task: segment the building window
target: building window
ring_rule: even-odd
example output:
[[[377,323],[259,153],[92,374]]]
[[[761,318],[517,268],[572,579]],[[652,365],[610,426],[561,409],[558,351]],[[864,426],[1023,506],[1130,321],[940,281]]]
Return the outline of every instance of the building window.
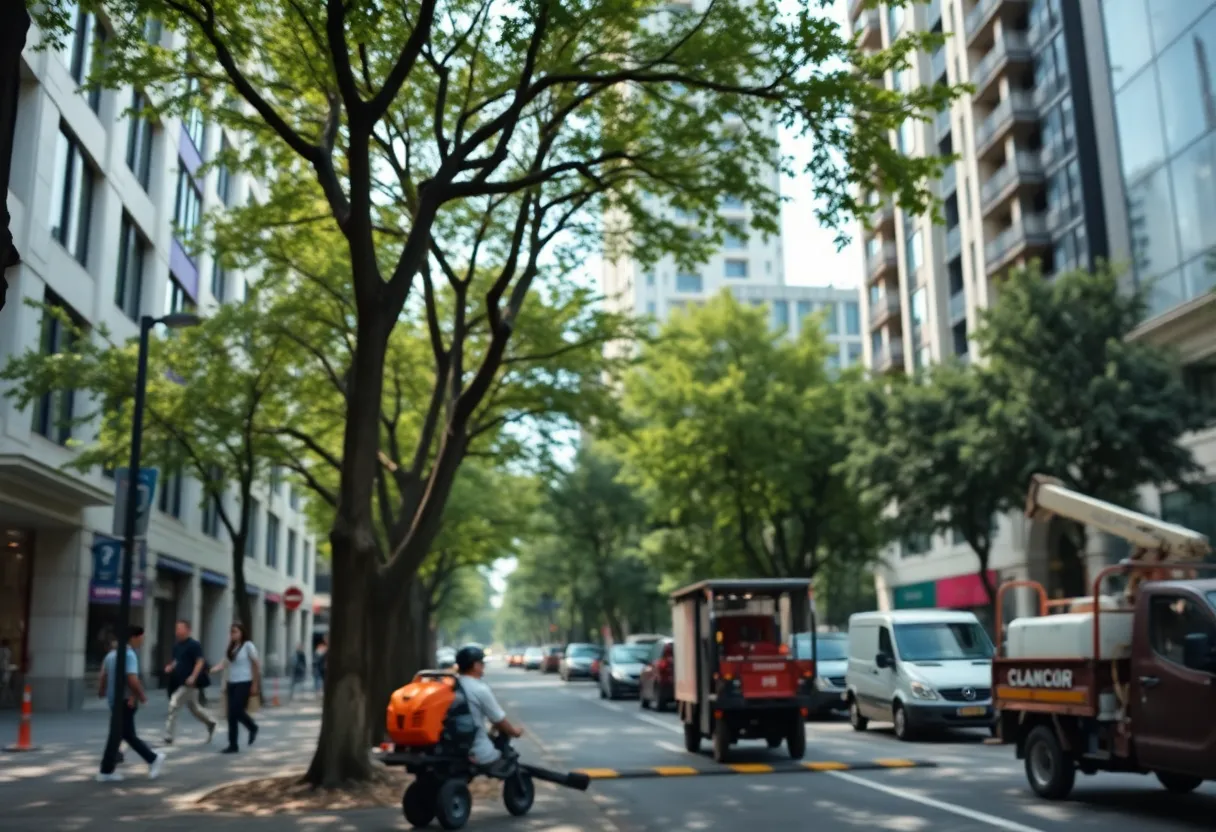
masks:
[[[250,497],[249,504],[249,511],[247,535],[245,542],[245,557],[253,560],[256,556],[256,542],[258,537],[260,510],[260,502],[256,499]]]
[[[700,274],[690,273],[678,273],[676,279],[676,290],[680,292],[701,292],[703,289],[703,282]]]
[[[150,118],[143,112],[148,105],[147,97],[140,91],[136,90],[133,94],[128,133],[127,156],[127,165],[145,190],[149,188],[154,134],[154,126]]]
[[[932,546],[931,537],[926,534],[911,534],[900,541],[900,553],[901,557],[908,557],[924,555],[929,552]]]
[[[279,518],[274,514],[268,512],[267,517],[266,552],[266,565],[271,568],[277,568],[278,556]]]
[[[827,335],[832,336],[837,335],[839,332],[837,317],[837,306],[835,302],[825,303],[823,307],[825,314],[825,330]]]
[[[726,209],[733,210],[740,210],[745,207],[743,201],[739,198],[735,196],[725,196],[721,198],[721,206]]]
[[[150,44],[159,46],[161,42],[163,33],[163,26],[160,20],[152,16],[146,18],[143,31],[145,41]]]
[[[170,276],[166,297],[165,314],[192,313],[196,311],[196,305],[179,282],[174,277]]]
[[[275,496],[281,491],[282,481],[282,473],[279,466],[272,466],[269,475],[268,489],[271,497]]]
[[[69,46],[68,66],[71,75],[78,85],[86,84],[94,71],[103,45],[106,39],[106,31],[93,14],[77,9],[73,23],[73,32]],[[99,109],[101,94],[100,88],[92,88],[87,93],[90,108],[96,113]]]
[[[730,259],[725,260],[725,278],[740,279],[748,277],[748,261],[744,260]]]
[[[746,248],[747,238],[747,232],[745,224],[741,221],[733,220],[728,223],[729,229],[724,236],[723,247],[728,250],[740,250]]]
[[[214,298],[219,302],[223,302],[226,296],[227,280],[226,272],[221,265],[217,257],[213,263],[213,267],[211,281],[211,292]]]
[[[1197,486],[1193,493],[1186,491],[1173,491],[1161,495],[1161,516],[1163,520],[1191,529],[1207,536],[1209,540],[1216,539],[1216,482]]]
[[[287,535],[287,552],[286,573],[288,577],[294,577],[296,570],[297,538],[297,533],[293,530],[289,529]]]
[[[844,302],[845,330],[847,335],[856,336],[861,334],[859,303],[852,301]]]
[[[132,320],[137,320],[140,314],[142,290],[142,282],[147,244],[139,230],[129,215],[124,211],[121,224],[119,260],[114,299],[117,306]]]
[[[812,303],[809,301],[801,300],[796,302],[796,318],[800,326],[807,317],[812,314],[813,308]]]
[[[772,325],[775,330],[784,330],[789,328],[789,305],[787,301],[781,300],[773,301],[772,308]]]
[[[923,263],[923,246],[921,232],[917,230],[907,238],[906,255],[906,263],[908,276],[911,277],[917,273]]]
[[[231,174],[226,164],[222,162],[217,169],[217,193],[222,203],[226,206],[230,204],[231,178]],[[226,137],[221,136],[220,149],[220,154],[226,154],[230,149]]]
[[[654,271],[649,271],[645,273],[645,282],[647,286],[655,286],[656,282],[656,277]]]
[[[298,490],[293,486],[289,486],[288,499],[290,508],[294,511],[298,511],[300,507],[300,499]]]
[[[307,586],[310,579],[311,563],[312,558],[311,551],[311,545],[306,539],[303,544],[302,570],[301,572],[302,582]]]
[[[846,366],[852,366],[860,362],[862,358],[862,345],[855,343],[850,343],[847,348],[848,361]]]
[[[51,356],[69,353],[77,343],[86,327],[82,318],[56,295],[48,290],[43,298],[49,309],[43,313],[40,350],[43,355]],[[74,401],[75,391],[71,390],[49,391],[34,402],[32,429],[38,434],[61,445],[67,445],[72,436],[72,420],[74,416]],[[70,323],[65,323],[58,315],[66,316]]]
[[[655,301],[647,301],[647,314],[654,317],[657,313],[657,305]]]
[[[174,222],[181,240],[189,240],[198,224],[201,216],[202,197],[194,181],[184,166],[179,170],[174,213]]]
[[[1101,6],[1109,56],[1118,56],[1118,60],[1110,61],[1112,82],[1115,89],[1119,89],[1152,59],[1153,48],[1145,0],[1106,0]]]
[[[158,504],[160,511],[180,520],[182,507],[183,475],[179,466],[163,468],[161,478],[162,482],[158,484]]]
[[[61,125],[57,141],[50,224],[52,236],[83,265],[87,265],[95,175],[93,167],[83,152],[77,140]]]
[[[205,124],[203,112],[199,106],[195,105],[187,114],[184,120],[185,131],[200,155],[204,152]],[[194,97],[201,96],[201,87],[197,78],[190,78],[187,83],[186,93],[188,97]]]

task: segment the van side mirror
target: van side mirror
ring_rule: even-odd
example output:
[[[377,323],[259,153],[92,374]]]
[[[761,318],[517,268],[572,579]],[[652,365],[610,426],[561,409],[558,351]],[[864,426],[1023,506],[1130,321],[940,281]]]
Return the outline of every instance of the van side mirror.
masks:
[[[1183,639],[1183,664],[1190,669],[1212,672],[1213,666],[1210,638],[1206,633],[1190,633]]]
[[[875,658],[875,665],[880,669],[887,669],[893,667],[893,661],[891,656],[885,653],[878,653]]]

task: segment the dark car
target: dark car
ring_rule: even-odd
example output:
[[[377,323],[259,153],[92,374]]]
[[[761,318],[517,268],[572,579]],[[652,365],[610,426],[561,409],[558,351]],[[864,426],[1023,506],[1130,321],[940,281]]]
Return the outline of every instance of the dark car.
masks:
[[[848,638],[846,633],[818,633],[815,639],[816,655],[817,659],[813,703],[807,718],[823,717],[847,709],[845,676],[848,666]],[[795,634],[793,642],[795,657],[799,659],[810,659],[812,654],[811,635],[806,632]]]
[[[596,660],[600,659],[602,651],[597,645],[586,643],[573,643],[566,646],[559,668],[559,672],[563,681],[568,682],[573,679],[586,678],[593,678],[593,665]]]
[[[543,673],[558,673],[563,653],[563,648],[558,645],[549,645],[543,648],[544,653],[541,664],[540,669]]]
[[[618,644],[609,648],[601,663],[599,678],[601,698],[616,700],[626,695],[631,696],[638,694],[641,673],[653,649],[653,645],[639,644]]]
[[[642,671],[639,681],[639,699],[642,709],[651,707],[659,711],[665,710],[668,704],[674,700],[674,678],[673,639],[665,638],[650,645],[652,651]]]

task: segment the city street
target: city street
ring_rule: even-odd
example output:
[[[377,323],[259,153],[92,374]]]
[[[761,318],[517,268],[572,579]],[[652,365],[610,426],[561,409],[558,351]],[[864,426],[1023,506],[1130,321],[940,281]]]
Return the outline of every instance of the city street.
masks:
[[[673,777],[639,780],[596,780],[590,789],[596,802],[622,832],[677,829],[707,830],[815,828],[822,830],[880,829],[901,832],[1002,829],[1011,832],[1064,829],[1139,832],[1210,829],[1216,810],[1216,783],[1185,797],[1171,796],[1151,777],[1104,775],[1080,777],[1072,800],[1058,804],[1040,800],[1029,791],[1021,765],[1008,748],[983,744],[986,733],[957,733],[938,741],[899,743],[884,725],[859,735],[843,720],[809,724],[806,761],[832,761],[854,764],[893,758],[934,761],[936,768]],[[593,683],[561,683],[556,676],[495,669],[490,680],[511,716],[521,720],[558,766],[624,769],[657,766],[691,766],[708,770],[718,768],[705,751],[698,757],[685,753],[680,722],[671,711],[659,714],[640,709],[636,700],[602,701]],[[738,762],[779,763],[789,760],[783,749],[771,752],[757,742],[736,746]]]

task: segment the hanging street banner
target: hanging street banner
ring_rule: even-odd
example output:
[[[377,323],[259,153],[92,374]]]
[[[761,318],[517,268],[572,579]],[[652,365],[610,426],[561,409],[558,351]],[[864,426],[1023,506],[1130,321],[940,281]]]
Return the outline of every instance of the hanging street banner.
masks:
[[[93,569],[89,589],[89,602],[96,604],[120,604],[123,555],[123,541],[95,533],[92,548]],[[142,604],[144,600],[144,579],[147,569],[147,548],[146,541],[141,540],[137,542],[138,561],[132,579],[131,603]]]

